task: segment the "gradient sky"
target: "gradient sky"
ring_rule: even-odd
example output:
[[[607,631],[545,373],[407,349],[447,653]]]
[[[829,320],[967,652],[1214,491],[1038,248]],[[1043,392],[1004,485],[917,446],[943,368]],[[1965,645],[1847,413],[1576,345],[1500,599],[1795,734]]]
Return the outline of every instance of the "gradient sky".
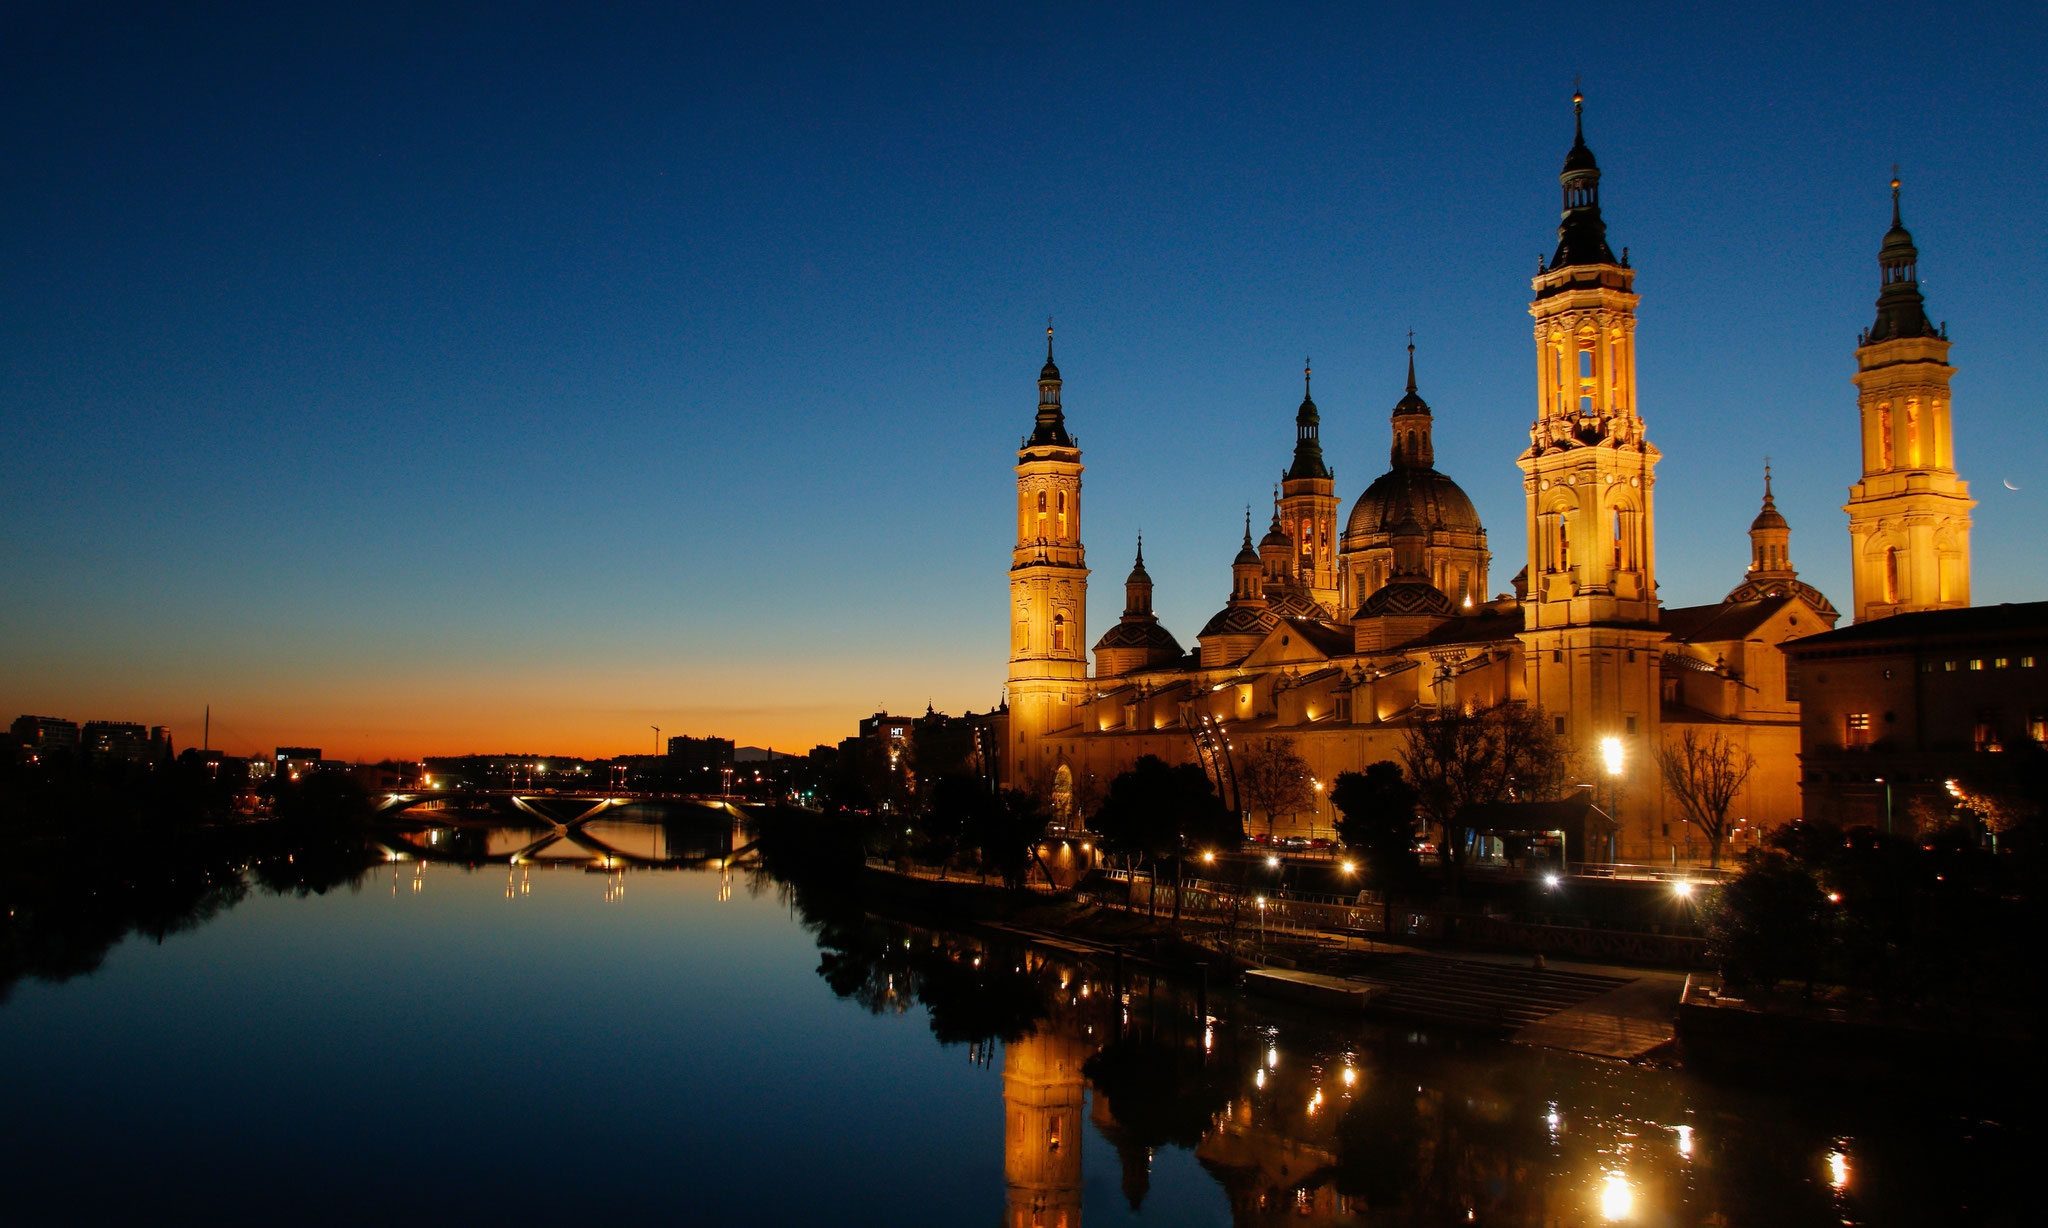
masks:
[[[0,15],[0,425],[0,711],[149,722],[196,746],[204,704],[227,750],[309,742],[345,758],[513,749],[596,755],[647,749],[652,726],[796,750],[845,735],[863,712],[988,707],[1002,688],[1015,444],[1031,423],[1045,316],[1056,316],[1070,425],[1084,446],[1091,641],[1117,618],[1134,535],[1143,528],[1162,621],[1185,642],[1224,600],[1247,501],[1260,521],[1288,452],[1307,354],[1343,509],[1382,469],[1408,328],[1437,421],[1437,464],[1470,492],[1489,530],[1498,591],[1526,558],[1517,469],[1534,403],[1529,276],[1554,243],[1573,74],[1582,74],[1611,238],[1640,271],[1640,399],[1660,463],[1658,569],[1667,606],[1714,601],[1740,580],[1767,453],[1803,576],[1849,605],[1845,489],[1857,476],[1852,346],[1872,317],[1891,163],[1900,163],[1930,311],[1954,339],[1956,455],[1976,497],[1973,588],[1980,604],[2048,597],[2037,527],[2047,509],[2048,291],[2048,10],[2040,5],[1423,5],[191,5],[10,4]]]

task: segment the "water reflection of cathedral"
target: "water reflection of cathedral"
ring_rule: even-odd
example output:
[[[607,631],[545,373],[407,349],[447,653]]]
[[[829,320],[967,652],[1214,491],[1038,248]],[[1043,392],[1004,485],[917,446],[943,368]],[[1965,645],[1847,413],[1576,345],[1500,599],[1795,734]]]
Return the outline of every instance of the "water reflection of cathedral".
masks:
[[[1572,1225],[1615,1222],[1798,1223],[1851,1220],[1851,1174],[1867,1161],[1833,1130],[1804,1120],[1780,1097],[1758,1104],[1657,1070],[1622,1067],[1506,1045],[1487,1038],[1303,1014],[1153,976],[1144,968],[864,918],[824,926],[820,974],[840,993],[884,1014],[924,1007],[939,1042],[966,1046],[970,1062],[986,1065],[1000,1042],[1005,1228],[1080,1228],[1092,1188],[1101,1215],[1102,1178],[1114,1172],[1133,1213],[1163,1223],[1205,1200],[1186,1184],[1192,1168],[1216,1186],[1235,1225],[1451,1224]],[[994,1088],[983,1102],[991,1120],[998,1110]]]
[[[1078,1228],[1082,1205],[1082,1119],[1086,1085],[1081,1066],[1093,1049],[1082,1041],[1047,1029],[1005,1047],[1004,1061],[1006,1228]]]

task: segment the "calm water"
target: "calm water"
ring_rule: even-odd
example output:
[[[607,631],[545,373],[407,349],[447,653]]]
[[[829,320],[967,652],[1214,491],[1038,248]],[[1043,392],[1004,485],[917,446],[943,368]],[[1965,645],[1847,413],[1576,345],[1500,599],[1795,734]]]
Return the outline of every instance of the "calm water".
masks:
[[[1112,971],[989,939],[834,911],[757,871],[588,869],[589,848],[555,848],[557,864],[482,869],[397,861],[323,894],[254,893],[194,929],[116,944],[96,972],[55,983],[25,977],[1,1006],[0,1219],[10,1223],[605,1222],[1039,1225],[1336,1223],[1659,1224],[2018,1223],[2030,1145],[2001,1126],[1885,1105],[1722,1089],[1674,1072],[1595,1062],[1444,1033],[1321,1021],[1132,974],[1119,992]],[[663,834],[617,825],[607,847],[674,856]],[[515,849],[537,833],[446,836]]]

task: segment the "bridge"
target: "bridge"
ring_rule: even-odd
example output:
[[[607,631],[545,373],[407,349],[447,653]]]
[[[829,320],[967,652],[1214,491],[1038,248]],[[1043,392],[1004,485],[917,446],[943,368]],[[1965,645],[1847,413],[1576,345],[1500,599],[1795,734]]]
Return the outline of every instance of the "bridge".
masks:
[[[542,794],[464,789],[386,795],[376,810],[382,818],[423,822],[415,831],[390,831],[376,842],[389,861],[411,860],[476,865],[580,864],[590,869],[728,867],[751,860],[758,854],[740,805],[723,798],[623,792],[596,794]],[[666,825],[618,812],[637,803],[680,800],[727,813],[733,821],[715,840],[688,852],[676,853],[657,837],[642,852],[621,846],[616,833],[628,827],[645,827],[662,834]],[[458,799],[467,803],[485,797],[531,823],[521,823],[510,848],[501,839],[510,833],[502,825],[472,822],[429,827],[430,815],[413,812],[430,803]],[[591,829],[601,819],[612,831],[602,834]]]

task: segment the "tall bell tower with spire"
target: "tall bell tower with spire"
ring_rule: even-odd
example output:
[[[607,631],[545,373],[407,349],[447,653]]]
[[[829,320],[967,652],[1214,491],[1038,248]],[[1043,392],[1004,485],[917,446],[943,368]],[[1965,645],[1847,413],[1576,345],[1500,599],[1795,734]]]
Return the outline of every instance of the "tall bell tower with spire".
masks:
[[[1969,510],[1976,505],[1954,469],[1949,383],[1955,369],[1946,362],[1950,344],[1944,329],[1928,321],[1917,281],[1917,248],[1900,219],[1899,179],[1892,179],[1893,219],[1880,250],[1881,285],[1875,321],[1859,340],[1856,356],[1862,441],[1862,479],[1851,486],[1849,503],[1854,615],[1857,623],[1904,612],[1965,607],[1970,603]]]
[[[1599,200],[1600,171],[1583,137],[1583,97],[1574,94],[1575,140],[1560,175],[1563,209],[1556,252],[1533,280],[1539,398],[1530,446],[1517,461],[1525,476],[1529,562],[1526,624],[1530,629],[1617,623],[1655,623],[1657,616],[1652,499],[1658,451],[1647,439],[1636,396],[1634,271],[1609,248]]]
[[[1662,639],[1654,562],[1653,496],[1658,450],[1648,442],[1636,395],[1634,270],[1609,245],[1599,197],[1600,171],[1583,135],[1583,97],[1574,92],[1575,138],[1561,171],[1562,209],[1555,252],[1532,279],[1539,400],[1528,447],[1516,461],[1524,475],[1528,560],[1523,639],[1528,659],[1527,697],[1592,764],[1604,739],[1617,738],[1631,779],[1644,779],[1657,741],[1661,699],[1656,671]],[[1631,806],[1623,799],[1632,823],[1651,821],[1657,803]],[[1654,788],[1637,795],[1656,799]]]
[[[1010,754],[1004,757],[1013,787],[1048,779],[1052,765],[1039,761],[1038,739],[1073,725],[1087,685],[1087,656],[1085,647],[1087,571],[1080,530],[1081,452],[1065,425],[1061,400],[1062,378],[1053,358],[1053,328],[1047,323],[1047,358],[1038,380],[1039,397],[1034,429],[1021,441],[1017,466],[1017,536],[1009,575],[1012,640],[1008,685]]]
[[[1340,605],[1336,520],[1338,502],[1334,488],[1334,475],[1325,462],[1319,440],[1319,414],[1310,392],[1311,367],[1304,362],[1304,398],[1296,414],[1297,437],[1292,462],[1282,478],[1278,514],[1283,533],[1292,545],[1291,571],[1315,602],[1332,611]]]

